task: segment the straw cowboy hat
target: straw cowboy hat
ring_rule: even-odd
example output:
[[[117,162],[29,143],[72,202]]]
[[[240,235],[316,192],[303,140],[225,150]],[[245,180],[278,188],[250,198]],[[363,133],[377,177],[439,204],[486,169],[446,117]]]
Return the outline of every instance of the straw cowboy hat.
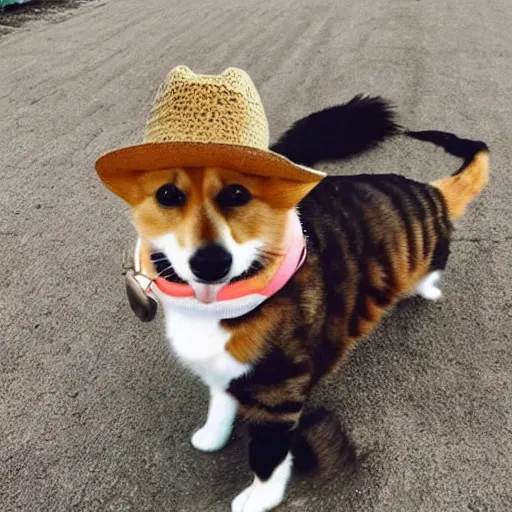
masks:
[[[249,75],[241,69],[228,68],[220,75],[197,75],[185,66],[179,66],[170,71],[158,91],[145,129],[144,142],[138,145],[116,149],[105,154],[96,161],[97,173],[106,186],[122,178],[123,173],[129,175],[137,171],[149,171],[180,167],[220,167],[255,175],[283,178],[303,182],[318,182],[326,175],[321,172],[295,164],[286,158],[269,150],[269,134],[268,123],[260,97]]]

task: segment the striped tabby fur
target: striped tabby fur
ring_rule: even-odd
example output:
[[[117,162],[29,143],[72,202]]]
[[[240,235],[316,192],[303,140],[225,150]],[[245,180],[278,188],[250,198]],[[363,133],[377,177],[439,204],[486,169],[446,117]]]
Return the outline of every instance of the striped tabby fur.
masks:
[[[308,256],[305,264],[282,291],[246,317],[223,322],[235,334],[242,326],[245,333],[258,332],[261,356],[252,373],[231,382],[229,391],[241,403],[241,414],[249,422],[251,435],[250,457],[253,470],[263,479],[268,478],[291,448],[301,469],[323,468],[345,462],[354,463],[354,449],[336,426],[336,420],[326,412],[316,419],[312,436],[301,420],[312,387],[347,355],[354,343],[368,334],[391,307],[400,299],[414,294],[417,283],[431,272],[444,269],[448,259],[453,220],[461,216],[467,206],[484,188],[488,179],[488,152],[485,143],[460,139],[449,133],[432,132],[406,132],[409,136],[441,145],[448,152],[464,159],[465,165],[452,176],[429,184],[417,182],[398,175],[362,175],[342,177],[328,177],[303,199],[298,207],[308,243]],[[285,148],[286,140],[279,144]]]

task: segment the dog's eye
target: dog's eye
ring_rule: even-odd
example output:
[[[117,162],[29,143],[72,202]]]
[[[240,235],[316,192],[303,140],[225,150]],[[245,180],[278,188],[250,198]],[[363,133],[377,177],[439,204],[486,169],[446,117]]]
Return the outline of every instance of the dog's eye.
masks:
[[[157,202],[162,206],[166,208],[175,207],[179,207],[185,205],[186,201],[186,197],[184,193],[173,184],[167,184],[160,187],[157,191],[155,195]]]
[[[246,188],[241,185],[237,184],[231,184],[226,187],[217,195],[216,200],[220,207],[225,208],[237,207],[242,206],[248,203],[252,198],[251,194]]]

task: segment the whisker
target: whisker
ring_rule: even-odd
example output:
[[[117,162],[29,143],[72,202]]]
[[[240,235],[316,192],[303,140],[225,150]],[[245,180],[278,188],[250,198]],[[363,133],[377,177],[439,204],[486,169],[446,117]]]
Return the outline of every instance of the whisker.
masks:
[[[165,266],[162,270],[158,271],[159,266],[155,267],[158,272],[156,278],[160,277],[165,279],[168,281],[181,284],[187,284],[187,281],[184,280],[178,275],[170,262],[168,262],[169,264]]]
[[[229,282],[234,283],[246,279],[253,277],[259,273],[264,270],[265,266],[264,262],[262,262],[260,256],[254,260],[250,267],[243,272],[237,276],[233,277]]]
[[[276,251],[268,250],[264,249],[266,250],[260,250],[259,252],[259,256],[262,256],[271,259],[271,258],[280,257],[284,257],[287,253],[283,251]]]
[[[170,271],[174,272],[172,265],[170,265],[166,267],[161,271],[157,273],[157,276],[159,276],[166,272]]]

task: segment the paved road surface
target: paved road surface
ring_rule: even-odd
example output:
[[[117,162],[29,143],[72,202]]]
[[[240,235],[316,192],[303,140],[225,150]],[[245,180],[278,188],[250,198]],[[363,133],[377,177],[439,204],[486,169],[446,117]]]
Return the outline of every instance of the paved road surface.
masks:
[[[282,512],[393,511],[512,511],[512,343],[511,230],[512,146],[512,6],[509,0],[420,0],[274,0],[146,0],[84,4],[64,19],[29,22],[0,39],[0,235],[1,247],[0,466],[0,507],[2,511],[111,511],[222,512],[251,478],[245,458],[245,433],[238,428],[229,447],[217,455],[197,454],[188,443],[190,433],[203,421],[207,397],[204,389],[170,357],[161,333],[161,319],[147,326],[138,322],[127,307],[119,270],[121,249],[132,234],[126,209],[98,183],[92,168],[96,155],[112,146],[139,142],[149,103],[167,69],[182,62],[201,72],[216,73],[231,65],[247,68],[260,89],[275,137],[298,116],[364,92],[389,96],[399,107],[402,123],[414,129],[445,129],[488,141],[493,151],[493,184],[458,226],[441,303],[406,303],[387,319],[370,341],[359,346],[342,372],[325,381],[312,400],[337,410],[357,444],[370,453],[357,476],[322,489],[310,482],[296,481]],[[459,162],[425,143],[397,139],[386,147],[330,171],[334,173],[397,172],[429,180],[453,171]]]

